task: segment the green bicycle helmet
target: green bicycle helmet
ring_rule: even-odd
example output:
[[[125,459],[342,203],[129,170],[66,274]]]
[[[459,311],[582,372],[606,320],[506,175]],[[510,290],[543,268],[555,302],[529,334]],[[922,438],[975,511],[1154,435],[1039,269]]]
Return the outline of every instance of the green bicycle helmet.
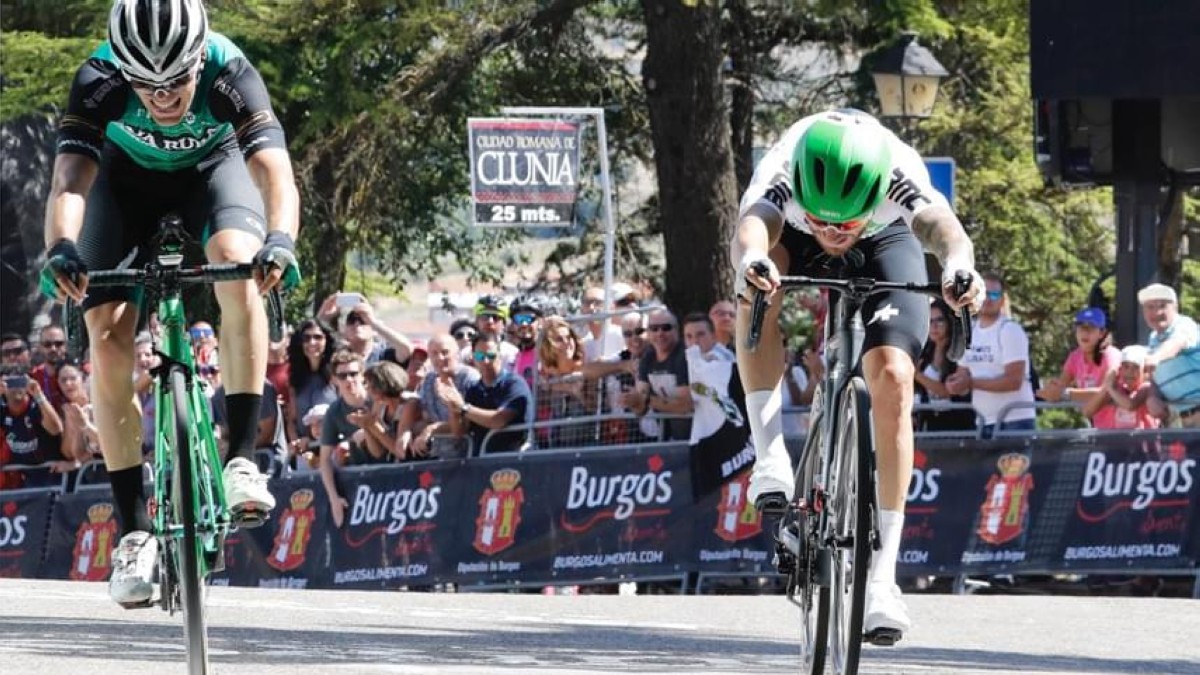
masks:
[[[824,114],[805,131],[793,151],[792,166],[795,199],[805,211],[822,220],[833,222],[845,222],[860,219],[874,210],[885,197],[891,165],[891,156],[886,131],[874,118],[858,111],[835,111]]]

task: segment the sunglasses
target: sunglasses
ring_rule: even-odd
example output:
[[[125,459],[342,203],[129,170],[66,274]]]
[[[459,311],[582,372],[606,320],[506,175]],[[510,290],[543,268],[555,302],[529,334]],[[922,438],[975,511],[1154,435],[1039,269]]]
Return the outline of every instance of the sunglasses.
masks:
[[[652,332],[672,332],[676,327],[672,324],[666,323],[661,324],[650,324],[647,329]]]
[[[336,378],[344,381],[359,377],[363,374],[361,370],[356,370],[352,371],[341,371],[334,374]]]
[[[211,337],[214,335],[214,331],[211,329],[190,329],[189,333],[193,339],[198,339],[207,337]]]
[[[218,374],[220,371],[219,366],[209,366],[200,366],[197,370],[198,373],[203,376],[208,376]]]
[[[169,94],[174,92],[188,85],[194,80],[199,69],[198,67],[192,67],[185,73],[164,83],[157,83],[136,78],[124,72],[125,77],[129,82],[132,88],[145,92],[152,92],[163,91]]]
[[[869,219],[865,217],[859,219],[836,223],[819,219],[810,214],[806,213],[803,215],[811,230],[816,231],[831,231],[841,233],[849,233],[857,230],[866,225]]]
[[[625,338],[631,338],[636,336],[640,336],[644,334],[646,329],[640,327],[633,330],[623,330],[622,333]]]
[[[517,325],[521,326],[534,324],[536,316],[529,314],[518,314],[513,317],[513,322]]]
[[[67,342],[60,340],[58,341],[42,341],[41,345],[45,348],[55,349],[64,347]]]
[[[473,340],[477,333],[473,331],[465,330],[461,330],[454,333],[453,336],[456,340]]]
[[[26,347],[14,347],[12,348],[7,348],[0,350],[0,355],[7,356],[13,356],[22,354],[26,351]]]
[[[355,324],[364,325],[367,323],[365,317],[358,313],[351,312],[347,315],[346,319],[346,323],[351,325]]]
[[[474,351],[473,355],[475,362],[490,362],[496,360],[499,356],[498,352],[492,352]]]
[[[303,334],[302,339],[303,342],[321,342],[325,341],[325,337],[323,333],[311,333],[307,334]]]
[[[1003,299],[1003,291],[995,291],[987,290],[986,293],[986,299],[995,301]]]

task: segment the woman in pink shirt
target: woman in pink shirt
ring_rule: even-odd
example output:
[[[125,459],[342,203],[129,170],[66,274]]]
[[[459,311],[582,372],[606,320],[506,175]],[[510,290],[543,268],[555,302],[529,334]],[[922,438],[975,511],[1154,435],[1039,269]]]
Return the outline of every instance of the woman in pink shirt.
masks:
[[[1074,329],[1077,346],[1067,357],[1059,377],[1052,380],[1037,393],[1045,401],[1071,401],[1086,405],[1102,390],[1105,377],[1108,373],[1116,371],[1120,363],[1120,351],[1111,345],[1105,312],[1099,308],[1089,307],[1078,312],[1075,317]],[[1113,428],[1116,409],[1109,400],[1090,415],[1092,426],[1099,428]]]

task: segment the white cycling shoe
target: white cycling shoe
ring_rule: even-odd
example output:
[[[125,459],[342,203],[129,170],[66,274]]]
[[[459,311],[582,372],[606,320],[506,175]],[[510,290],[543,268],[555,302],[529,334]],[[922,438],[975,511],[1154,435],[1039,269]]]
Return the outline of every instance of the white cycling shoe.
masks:
[[[794,477],[789,457],[785,453],[780,461],[772,462],[761,456],[756,462],[751,474],[747,497],[751,503],[756,503],[760,496],[772,493],[782,493],[789,502],[795,491]]]
[[[139,530],[126,534],[120,541],[113,553],[112,562],[113,569],[109,581],[109,593],[113,600],[124,606],[134,606],[146,604],[151,600],[153,593],[153,584],[152,579],[158,557],[158,541],[148,532]]]
[[[900,589],[896,584],[883,582],[868,582],[864,622],[864,633],[868,642],[877,645],[891,645],[900,640],[904,632],[912,626]]]
[[[268,489],[268,477],[260,473],[257,466],[249,460],[239,457],[231,460],[224,468],[223,477],[227,498],[234,525],[243,528],[251,528],[260,526],[266,521],[276,504],[275,499]]]

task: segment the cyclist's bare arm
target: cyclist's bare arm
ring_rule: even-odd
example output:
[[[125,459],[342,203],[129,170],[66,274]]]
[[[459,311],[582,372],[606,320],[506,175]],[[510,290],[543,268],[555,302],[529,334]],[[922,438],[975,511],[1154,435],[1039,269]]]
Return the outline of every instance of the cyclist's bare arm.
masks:
[[[925,248],[936,256],[943,269],[951,273],[960,270],[975,270],[974,248],[961,223],[952,210],[944,206],[932,206],[923,210],[914,217],[912,227],[914,232]],[[981,279],[976,274],[972,285],[961,298],[951,298],[948,290],[944,298],[954,309],[969,305],[973,305],[973,311],[977,311],[982,304],[984,293],[984,288]]]
[[[255,184],[262,196],[266,212],[267,224],[267,231],[277,231],[286,233],[293,241],[297,238],[299,225],[299,197],[290,157],[285,149],[274,147],[261,149],[249,156],[246,161],[248,169]],[[284,271],[275,266],[260,286],[260,290],[265,291],[277,284],[282,277]]]
[[[83,224],[86,199],[99,171],[99,164],[89,156],[71,153],[61,153],[55,159],[44,225],[44,241],[47,248],[62,239],[77,241]],[[83,300],[87,284],[85,276],[77,286],[67,279],[59,279],[61,291],[79,303]]]
[[[782,213],[777,209],[763,203],[759,202],[751,205],[739,220],[736,232],[730,246],[730,259],[740,272],[744,266],[744,259],[748,253],[766,254],[779,241],[784,223]],[[748,270],[747,278],[764,290],[773,290],[778,284],[765,282],[761,285],[755,282],[757,275],[753,270]]]

